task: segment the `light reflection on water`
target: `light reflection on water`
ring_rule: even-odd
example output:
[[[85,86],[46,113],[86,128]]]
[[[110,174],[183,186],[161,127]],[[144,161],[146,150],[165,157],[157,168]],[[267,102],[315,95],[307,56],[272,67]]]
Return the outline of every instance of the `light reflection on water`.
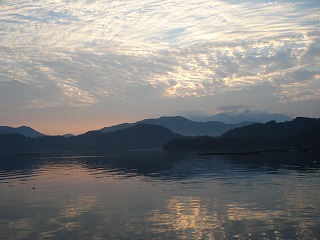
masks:
[[[12,155],[0,156],[0,234],[2,239],[224,239],[310,239],[320,237],[320,194],[319,190],[320,176],[318,152],[268,153],[250,156],[200,156],[196,154],[171,154],[160,151],[146,152],[114,152],[81,154],[77,153],[57,154]]]

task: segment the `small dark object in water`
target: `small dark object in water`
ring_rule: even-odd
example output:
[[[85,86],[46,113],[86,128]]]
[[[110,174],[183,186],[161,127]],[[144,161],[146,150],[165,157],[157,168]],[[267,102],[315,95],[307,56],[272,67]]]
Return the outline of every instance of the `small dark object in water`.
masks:
[[[35,187],[32,188],[35,189]]]

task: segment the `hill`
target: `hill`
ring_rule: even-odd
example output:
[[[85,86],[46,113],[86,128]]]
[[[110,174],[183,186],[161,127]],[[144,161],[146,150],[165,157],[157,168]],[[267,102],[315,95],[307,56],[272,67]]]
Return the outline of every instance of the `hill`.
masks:
[[[100,132],[105,133],[112,132],[123,129],[134,126],[137,123],[121,123],[123,124],[118,124],[113,126],[107,127],[103,127],[105,128],[100,129]]]
[[[180,135],[174,133],[165,127],[147,124],[136,124],[134,126],[116,131],[107,133],[102,133],[99,131],[92,131],[76,136],[67,138],[62,136],[47,136],[35,138],[29,138],[19,134],[6,134],[0,135],[0,152],[5,153],[15,153],[38,152],[67,151],[99,150],[126,150],[149,149],[161,149],[165,143]]]
[[[164,149],[167,150],[180,150],[217,149],[249,149],[260,148],[264,149],[273,148],[289,148],[320,147],[320,119],[304,118],[297,118],[289,122],[276,123],[275,121],[271,121],[264,124],[255,124],[231,130],[219,137],[213,137],[183,138],[176,138],[165,144]]]
[[[174,116],[172,117],[163,117],[151,119],[146,119],[139,121],[135,123],[126,123],[104,128],[100,129],[101,132],[105,133],[127,128],[133,126],[137,124],[149,124],[161,126],[165,127],[171,130],[172,132],[186,136],[198,136],[203,135],[218,136],[222,134],[231,129],[239,127],[246,126],[252,124],[252,122],[245,122],[234,124],[226,124],[222,122],[196,122],[180,116]]]
[[[45,135],[29,127],[25,126],[17,127],[17,128],[6,126],[0,126],[0,135],[3,134],[20,134],[26,137],[36,138],[37,137],[45,136]]]
[[[222,135],[224,137],[244,137],[253,136],[274,137],[278,137],[285,136],[289,137],[300,136],[306,134],[313,134],[318,131],[319,131],[320,127],[320,119],[306,118],[298,117],[291,121],[278,123],[274,121],[270,121],[264,124],[258,123],[252,125],[230,130]]]
[[[174,133],[170,130],[164,127],[155,125],[139,123],[131,127],[112,132],[102,134],[97,138],[92,143],[93,148],[98,149],[157,149],[161,149],[165,143],[174,138],[181,135]]]

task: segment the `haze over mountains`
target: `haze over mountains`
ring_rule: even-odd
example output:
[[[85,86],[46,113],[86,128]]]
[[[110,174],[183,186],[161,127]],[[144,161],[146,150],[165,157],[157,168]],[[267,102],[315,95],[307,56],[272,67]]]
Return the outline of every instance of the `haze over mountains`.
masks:
[[[270,113],[259,111],[255,111],[247,109],[245,109],[241,111],[227,111],[216,114],[212,116],[195,115],[188,117],[190,119],[194,121],[204,122],[211,121],[218,121],[223,122],[227,124],[234,124],[244,122],[266,123],[266,122],[274,120],[274,121],[279,122],[290,121],[293,119],[292,118],[284,114],[274,113]]]

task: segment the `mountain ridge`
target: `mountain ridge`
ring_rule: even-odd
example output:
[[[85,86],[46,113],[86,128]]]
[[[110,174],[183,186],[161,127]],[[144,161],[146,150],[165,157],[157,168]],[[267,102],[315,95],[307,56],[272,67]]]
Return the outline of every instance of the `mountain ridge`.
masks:
[[[0,135],[3,134],[20,134],[26,137],[36,138],[37,137],[45,136],[45,135],[37,131],[30,127],[26,126],[15,127],[5,126],[0,126]]]
[[[162,126],[143,123],[139,123],[129,127],[111,132],[103,133],[99,130],[91,131],[75,136],[67,138],[63,136],[43,136],[35,138],[26,137],[20,134],[0,134],[0,153],[19,153],[40,152],[75,151],[125,150],[159,149],[170,150],[187,150],[220,149],[251,149],[262,148],[266,149],[279,148],[285,148],[320,147],[320,119],[299,117],[289,122],[276,123],[275,121],[271,121],[264,124],[258,123],[230,130],[219,137],[204,136],[198,137],[188,137],[175,133],[171,130]]]
[[[209,149],[213,150],[222,149],[242,149],[254,149],[259,148],[263,149],[274,148],[294,148],[313,147],[317,148],[320,147],[320,119],[299,117],[289,122],[285,122],[279,123],[272,121],[263,124],[259,123],[254,124],[235,129],[230,130],[219,137],[215,137],[205,136],[193,138],[175,138],[164,145],[164,150],[198,150]]]
[[[141,123],[156,125],[165,127],[169,129],[175,133],[180,134],[186,136],[196,136],[203,135],[218,136],[222,134],[231,129],[249,125],[254,123],[252,122],[245,122],[234,124],[226,124],[222,122],[215,121],[203,122],[197,122],[193,121],[181,116],[161,116],[163,117],[145,119],[138,121],[134,123],[124,123],[107,127],[100,129],[101,132],[105,133],[127,128]]]
[[[170,140],[176,137],[180,137],[181,135],[173,133],[172,131],[164,127],[160,126],[141,123],[128,128],[119,130],[114,132],[102,133],[98,130],[94,131],[90,131],[83,134],[67,138],[62,136],[44,136],[36,138],[32,138],[26,137],[20,134],[4,134],[0,135],[0,153],[15,153],[38,152],[74,151],[117,150],[130,150],[153,149],[162,149],[163,145]]]

